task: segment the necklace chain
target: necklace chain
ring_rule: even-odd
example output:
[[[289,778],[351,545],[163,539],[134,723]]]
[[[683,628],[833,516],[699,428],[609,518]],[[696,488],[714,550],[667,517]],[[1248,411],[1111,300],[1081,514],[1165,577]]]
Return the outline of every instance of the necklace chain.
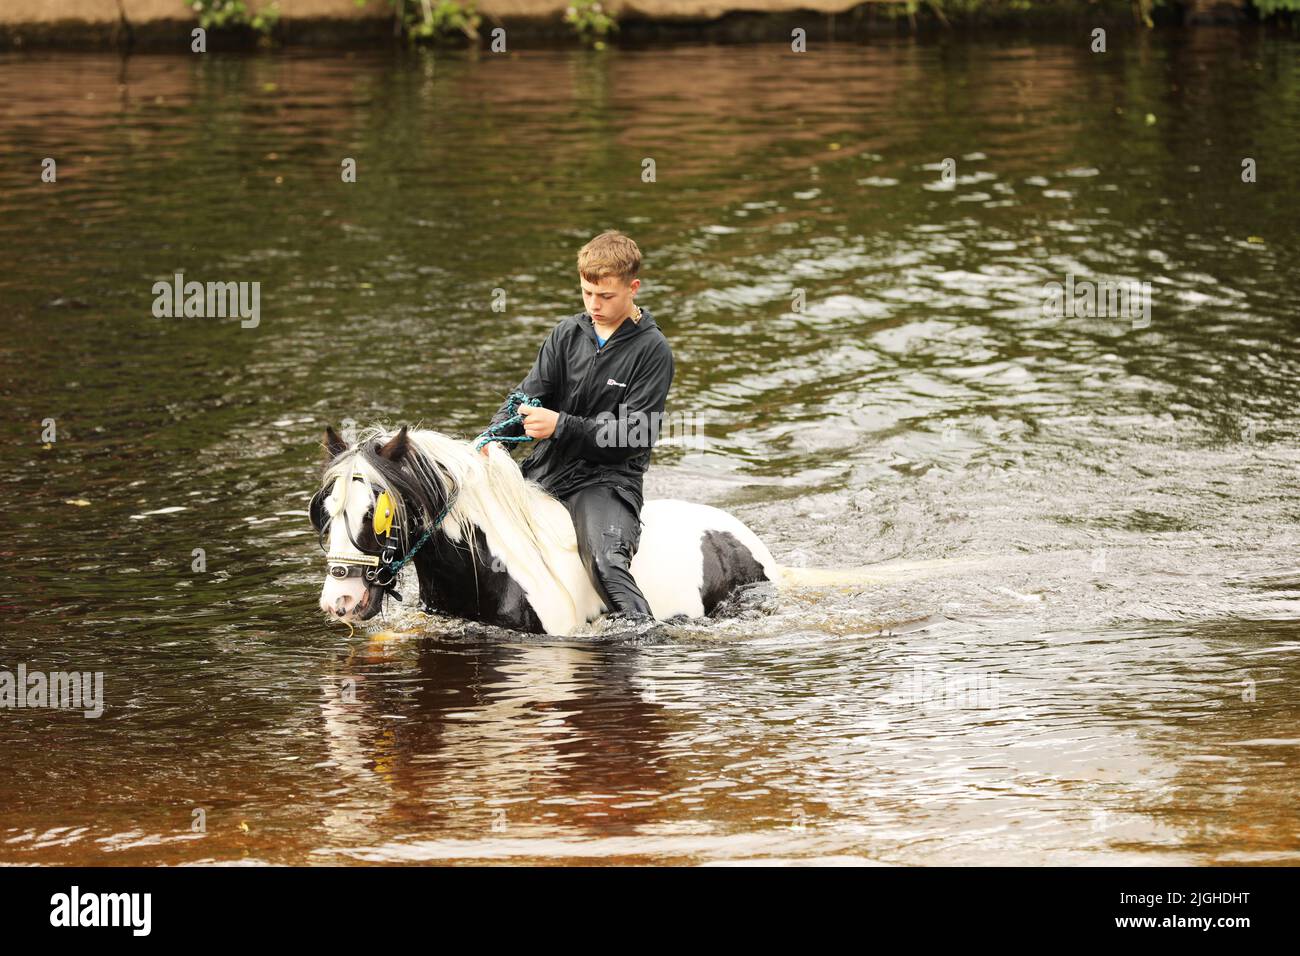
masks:
[[[632,306],[633,312],[629,317],[634,324],[639,324],[643,317],[642,308],[634,303]]]

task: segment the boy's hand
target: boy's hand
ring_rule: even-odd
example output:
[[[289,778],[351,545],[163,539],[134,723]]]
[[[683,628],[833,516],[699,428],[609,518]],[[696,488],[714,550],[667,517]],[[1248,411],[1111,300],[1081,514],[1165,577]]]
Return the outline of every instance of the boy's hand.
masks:
[[[558,419],[558,413],[545,408],[526,405],[521,405],[518,410],[523,419],[522,424],[526,435],[535,440],[541,440],[549,438],[553,435]]]

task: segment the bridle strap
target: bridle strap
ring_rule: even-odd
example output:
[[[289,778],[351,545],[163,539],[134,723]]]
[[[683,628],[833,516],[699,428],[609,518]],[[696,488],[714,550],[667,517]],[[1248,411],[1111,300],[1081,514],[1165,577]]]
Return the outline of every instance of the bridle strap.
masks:
[[[430,527],[423,531],[412,547],[404,556],[397,560],[387,557],[371,579],[382,587],[390,590],[398,574],[441,527],[459,495],[454,493]],[[395,548],[392,544],[395,538],[391,534],[386,537],[385,555],[391,547],[395,555]],[[387,571],[388,579],[386,583],[379,580],[379,574]]]
[[[384,536],[382,557],[363,552],[345,522],[345,529],[355,550],[351,552],[332,552],[327,554],[330,575],[337,578],[361,577],[367,582],[381,588],[385,594],[391,594],[399,601],[403,601],[403,597],[395,588],[395,582],[400,572],[441,527],[459,496],[456,492],[450,499],[431,525],[422,532],[408,552],[400,558],[396,557],[398,546],[398,536],[390,532]]]
[[[340,552],[332,552],[327,554],[327,560],[329,564],[329,574],[333,577],[343,579],[355,576],[360,577],[364,576],[366,567],[377,567],[379,563],[379,557],[362,553]]]

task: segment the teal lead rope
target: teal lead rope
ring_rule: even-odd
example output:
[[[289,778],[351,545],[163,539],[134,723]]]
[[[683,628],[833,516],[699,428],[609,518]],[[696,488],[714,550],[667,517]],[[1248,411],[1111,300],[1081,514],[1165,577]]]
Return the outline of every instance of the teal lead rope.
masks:
[[[523,421],[522,417],[517,411],[522,404],[540,408],[541,399],[531,397],[520,391],[515,391],[509,397],[511,417],[487,429],[476,439],[475,446],[476,450],[491,441],[506,443],[519,443],[533,441],[529,436],[507,436],[499,434],[503,430]],[[453,495],[431,526],[422,533],[413,546],[400,560],[384,563],[382,567],[389,575],[387,584],[380,584],[387,590],[393,590],[393,585],[399,573],[415,556],[445,520],[453,505],[457,496]]]
[[[526,435],[520,436],[508,436],[500,433],[513,425],[522,423],[523,419],[518,410],[521,405],[541,407],[541,399],[531,397],[520,391],[514,391],[508,398],[511,414],[509,418],[489,427],[475,440],[475,450],[480,449],[489,442],[496,441],[505,444],[513,444],[529,442],[535,440]]]
[[[391,592],[400,602],[403,598],[395,589],[395,582],[401,570],[414,558],[416,554],[440,527],[450,511],[457,497],[453,495],[431,526],[422,533],[413,546],[400,560],[393,562],[385,562],[380,570],[386,570],[390,576],[387,584],[376,581],[386,592]]]
[[[433,532],[441,523],[446,514],[446,509],[434,525],[434,529],[426,529],[408,553],[398,561],[388,566],[394,582],[398,574],[414,557],[431,536]]]
[[[513,444],[534,441],[530,436],[506,436],[499,433],[505,429],[522,422],[523,419],[518,410],[521,405],[541,407],[541,399],[531,397],[520,391],[514,391],[509,397],[511,417],[485,430],[475,441],[476,450],[491,441]],[[453,495],[431,526],[422,533],[413,546],[400,560],[385,563],[382,568],[389,573],[389,581],[381,586],[401,600],[393,586],[399,573],[415,556],[445,520],[454,503],[456,495]]]

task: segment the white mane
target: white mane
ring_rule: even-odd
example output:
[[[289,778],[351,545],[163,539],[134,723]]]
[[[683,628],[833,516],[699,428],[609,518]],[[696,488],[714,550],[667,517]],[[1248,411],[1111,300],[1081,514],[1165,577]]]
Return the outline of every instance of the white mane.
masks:
[[[579,559],[572,521],[564,505],[523,476],[514,459],[494,443],[485,457],[471,443],[421,428],[407,431],[411,448],[402,466],[416,474],[424,486],[459,490],[441,528],[453,542],[470,544],[475,525],[483,532],[494,560],[500,560],[510,574],[523,587],[549,632],[564,632],[594,616],[601,608]],[[357,484],[363,484],[368,504],[389,488],[382,474],[359,449],[388,442],[398,432],[374,426],[362,432],[356,445],[326,469],[322,487],[335,486],[326,507],[332,517],[346,514],[347,503]],[[402,547],[409,548],[413,542],[405,541],[406,505],[400,494],[393,493],[398,512],[393,525],[402,528]],[[438,515],[421,515],[423,521],[430,522]]]

